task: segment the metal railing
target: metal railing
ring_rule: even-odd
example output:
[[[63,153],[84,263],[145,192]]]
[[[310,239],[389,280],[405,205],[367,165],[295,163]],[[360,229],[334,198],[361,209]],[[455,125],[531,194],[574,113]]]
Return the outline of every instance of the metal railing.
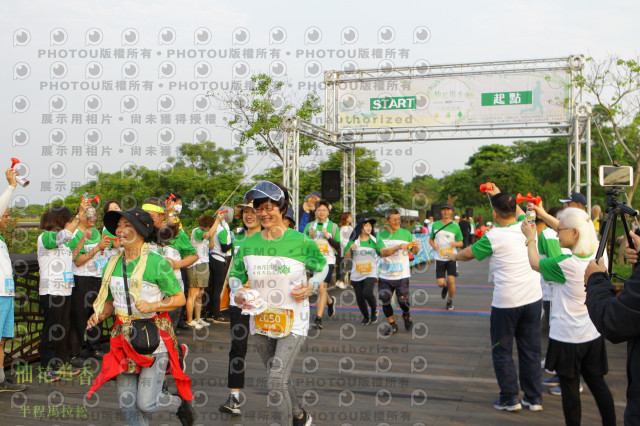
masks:
[[[15,288],[14,313],[14,337],[5,341],[5,356],[4,367],[17,363],[38,361],[39,355],[40,336],[43,325],[43,315],[39,295],[39,268],[36,253],[11,255],[14,273]],[[108,339],[109,332],[113,324],[113,317],[102,323],[103,340]]]

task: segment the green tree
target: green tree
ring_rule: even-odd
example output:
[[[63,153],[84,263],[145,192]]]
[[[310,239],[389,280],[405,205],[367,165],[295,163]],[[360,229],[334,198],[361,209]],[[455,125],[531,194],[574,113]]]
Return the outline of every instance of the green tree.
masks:
[[[308,93],[296,107],[288,98],[292,97],[286,92],[287,85],[282,81],[276,81],[266,74],[260,74],[251,77],[251,88],[239,90],[217,95],[225,110],[229,111],[234,116],[227,124],[232,130],[238,132],[240,146],[244,146],[250,142],[254,143],[259,152],[272,152],[283,162],[283,125],[285,117],[293,115],[308,121],[315,115],[322,111],[319,97],[314,93]],[[302,155],[307,154],[317,146],[315,140],[302,136],[300,142],[300,151]]]
[[[586,68],[582,75],[576,75],[572,84],[578,88],[584,88],[599,108],[606,121],[610,124],[615,144],[620,145],[626,154],[625,163],[634,166],[636,171],[640,170],[640,139],[637,128],[640,123],[640,66],[637,58],[627,60],[612,56],[599,62],[591,58],[586,59]],[[635,173],[633,185],[628,192],[629,203],[631,204],[640,178],[640,173]]]

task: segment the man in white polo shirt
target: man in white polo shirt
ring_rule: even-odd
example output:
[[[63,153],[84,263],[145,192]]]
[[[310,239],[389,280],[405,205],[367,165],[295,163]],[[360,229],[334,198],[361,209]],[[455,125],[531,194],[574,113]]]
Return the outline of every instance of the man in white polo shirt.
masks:
[[[489,280],[494,286],[490,325],[493,364],[500,391],[500,398],[494,402],[494,408],[501,410],[512,411],[520,410],[523,405],[533,411],[542,411],[542,389],[540,363],[541,349],[541,324],[542,292],[539,275],[529,267],[526,243],[536,242],[527,241],[520,229],[520,221],[525,218],[524,212],[519,208],[513,195],[508,193],[500,193],[496,185],[491,193],[492,212],[495,225],[474,244],[459,253],[449,254],[450,260],[463,261],[490,258]],[[513,342],[515,338],[518,350],[520,384],[524,392],[521,405],[519,398],[518,377],[513,359]]]

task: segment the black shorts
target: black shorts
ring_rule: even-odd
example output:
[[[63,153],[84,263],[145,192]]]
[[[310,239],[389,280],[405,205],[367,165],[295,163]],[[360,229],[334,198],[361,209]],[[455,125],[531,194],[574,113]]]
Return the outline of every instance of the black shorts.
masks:
[[[333,273],[335,265],[334,264],[330,264],[329,266],[328,264],[328,271],[326,276],[323,280],[323,282],[326,282],[327,284],[331,284],[332,280]]]
[[[454,276],[454,277],[458,276],[457,265],[457,261],[442,261],[436,260],[436,278],[445,278],[445,273],[449,276]]]

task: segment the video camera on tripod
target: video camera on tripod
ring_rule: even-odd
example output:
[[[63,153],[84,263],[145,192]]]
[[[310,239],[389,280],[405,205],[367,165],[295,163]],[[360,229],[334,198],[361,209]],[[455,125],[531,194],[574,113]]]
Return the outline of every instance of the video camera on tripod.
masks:
[[[605,225],[601,240],[596,255],[596,259],[600,259],[607,245],[608,241],[611,241],[609,256],[610,260],[608,270],[610,276],[617,276],[612,273],[614,245],[616,230],[616,224],[619,215],[624,228],[625,236],[629,244],[633,244],[629,240],[629,229],[625,215],[633,217],[637,216],[638,212],[623,202],[618,200],[618,196],[625,193],[623,187],[631,187],[633,184],[633,168],[630,166],[621,166],[615,163],[611,166],[603,165],[599,166],[599,182],[600,186],[606,187],[606,211],[607,216],[604,223]]]

